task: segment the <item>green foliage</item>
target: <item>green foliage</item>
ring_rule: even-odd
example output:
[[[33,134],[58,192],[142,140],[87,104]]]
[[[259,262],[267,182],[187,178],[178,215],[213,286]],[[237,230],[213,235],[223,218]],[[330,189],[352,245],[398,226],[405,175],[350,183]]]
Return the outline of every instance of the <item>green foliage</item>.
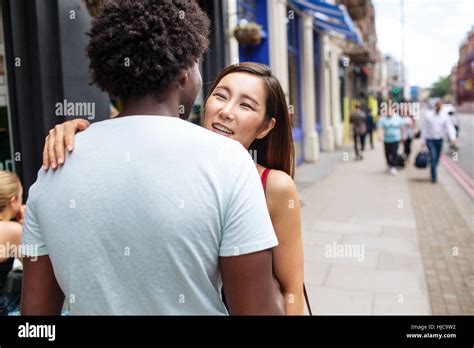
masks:
[[[451,93],[450,89],[451,89],[450,75],[445,77],[440,77],[437,82],[434,83],[431,88],[430,93],[430,97],[441,98],[442,98]]]

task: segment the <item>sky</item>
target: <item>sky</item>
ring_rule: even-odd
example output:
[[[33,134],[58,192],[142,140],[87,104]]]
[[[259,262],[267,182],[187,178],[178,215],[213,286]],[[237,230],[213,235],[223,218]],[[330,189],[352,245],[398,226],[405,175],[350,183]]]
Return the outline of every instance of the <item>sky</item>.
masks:
[[[404,62],[407,69],[408,81],[411,86],[429,87],[441,76],[449,75],[453,66],[457,63],[459,56],[459,48],[469,31],[474,25],[474,0],[404,0],[405,37]],[[376,26],[379,50],[384,54],[389,54],[399,60],[401,56],[401,45],[402,33],[400,4],[403,0],[373,0],[376,16]]]

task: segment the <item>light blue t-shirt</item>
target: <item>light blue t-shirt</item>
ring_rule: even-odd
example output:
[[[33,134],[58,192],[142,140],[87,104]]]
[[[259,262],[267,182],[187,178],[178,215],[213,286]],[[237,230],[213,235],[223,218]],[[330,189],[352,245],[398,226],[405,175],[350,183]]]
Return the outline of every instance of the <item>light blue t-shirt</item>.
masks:
[[[401,128],[405,123],[403,119],[398,115],[394,115],[389,117],[385,116],[380,119],[378,123],[378,127],[383,128],[384,134],[384,142],[386,143],[399,142],[401,139]]]
[[[242,144],[177,118],[158,116],[130,116],[96,123],[76,136],[75,150],[67,157],[65,166],[56,171],[39,171],[37,182],[30,188],[21,246],[27,256],[49,255],[57,280],[69,303],[70,314],[95,314],[192,315],[197,314],[226,315],[227,311],[221,300],[222,283],[219,268],[219,257],[236,256],[272,248],[278,244],[268,212],[262,186],[254,163]]]

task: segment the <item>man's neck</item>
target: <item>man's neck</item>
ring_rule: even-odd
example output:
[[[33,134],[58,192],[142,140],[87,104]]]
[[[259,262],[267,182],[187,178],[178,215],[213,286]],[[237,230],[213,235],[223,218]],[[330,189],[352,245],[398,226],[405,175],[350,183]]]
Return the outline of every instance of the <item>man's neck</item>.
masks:
[[[122,112],[116,117],[123,117],[137,115],[141,115],[179,117],[179,101],[177,97],[172,95],[161,98],[164,101],[159,101],[151,95],[144,96],[136,97],[131,97],[127,99],[125,103]]]

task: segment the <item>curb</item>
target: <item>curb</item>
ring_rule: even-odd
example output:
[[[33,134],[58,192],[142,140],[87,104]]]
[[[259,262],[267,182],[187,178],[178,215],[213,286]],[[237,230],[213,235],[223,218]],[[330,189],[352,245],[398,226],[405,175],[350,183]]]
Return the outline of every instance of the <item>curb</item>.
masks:
[[[441,157],[441,162],[448,171],[454,178],[456,181],[465,191],[473,200],[474,198],[474,180],[467,175],[457,164],[449,159],[443,154]]]

